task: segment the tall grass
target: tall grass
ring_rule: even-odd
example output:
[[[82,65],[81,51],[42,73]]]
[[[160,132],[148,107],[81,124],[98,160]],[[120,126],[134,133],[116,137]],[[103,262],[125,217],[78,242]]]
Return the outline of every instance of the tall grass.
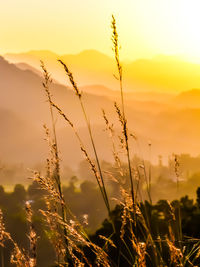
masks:
[[[53,135],[53,141],[51,145],[50,143],[50,148],[53,155],[52,159],[54,162],[54,167],[52,175],[52,178],[50,172],[49,173],[49,178],[53,180],[55,180],[55,184],[58,189],[59,196],[61,200],[60,205],[61,203],[61,212],[63,221],[66,222],[66,218],[65,201],[63,196],[61,184],[60,169],[60,164],[58,152],[58,146],[56,132],[55,122],[53,110],[51,97],[50,88],[49,88],[52,82],[52,80],[45,66],[43,61],[41,61],[41,67],[43,71],[44,79],[43,86],[45,90],[48,102],[49,102],[49,106],[51,118]],[[67,231],[65,226],[63,230],[65,243],[66,245],[66,257],[70,258],[69,257],[68,244],[67,235]],[[46,127],[47,138],[48,137],[49,137],[48,131]]]
[[[122,116],[119,109],[116,105],[116,110],[119,116],[119,118],[123,128],[123,132],[125,141],[125,147],[127,152],[127,156],[129,175],[131,187],[131,192],[133,204],[134,206],[135,200],[134,190],[133,183],[132,170],[131,166],[130,153],[128,137],[129,135],[128,136],[127,120],[125,114],[124,96],[123,89],[123,82],[122,77],[123,79],[122,70],[122,66],[120,62],[119,53],[119,46],[118,35],[116,27],[116,21],[114,16],[112,14],[112,21],[111,26],[113,31],[112,36],[113,49],[115,57],[118,73],[118,77],[115,78],[119,79],[119,84],[121,96]]]
[[[100,183],[98,183],[101,192],[106,206],[108,211],[108,214],[110,214],[110,206],[108,198],[107,191],[105,186],[104,179],[100,163],[96,147],[96,145],[95,145],[92,131],[91,127],[86,111],[85,106],[82,99],[82,94],[79,89],[76,82],[74,80],[73,74],[72,74],[67,66],[62,60],[58,60],[64,68],[66,74],[74,90],[77,97],[78,97],[81,108],[84,116],[87,127],[89,134],[92,146],[96,161],[99,173],[100,181]]]

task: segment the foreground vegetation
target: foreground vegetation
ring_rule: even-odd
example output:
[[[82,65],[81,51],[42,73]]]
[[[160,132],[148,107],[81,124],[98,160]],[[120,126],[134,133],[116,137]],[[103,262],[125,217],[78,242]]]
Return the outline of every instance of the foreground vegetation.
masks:
[[[152,180],[151,165],[147,171],[144,161],[139,165],[132,165],[130,139],[138,140],[136,136],[129,132],[124,102],[123,87],[123,73],[119,55],[119,46],[115,18],[112,16],[112,40],[117,69],[116,79],[119,80],[119,85],[121,97],[121,104],[113,103],[122,130],[118,140],[120,152],[114,138],[115,133],[113,124],[109,122],[109,117],[103,109],[102,115],[108,132],[111,138],[115,168],[115,172],[103,170],[96,147],[92,130],[82,95],[68,67],[63,61],[59,60],[67,76],[80,103],[93,150],[93,156],[89,155],[80,136],[73,123],[54,101],[50,91],[51,78],[43,62],[40,63],[44,74],[43,86],[47,97],[52,122],[51,131],[45,124],[44,127],[49,148],[49,154],[46,165],[46,172],[43,176],[39,171],[32,171],[33,185],[29,187],[27,193],[21,185],[16,186],[14,192],[8,196],[1,187],[2,206],[5,213],[6,225],[4,221],[2,212],[0,218],[0,243],[2,247],[1,259],[2,267],[8,264],[8,251],[12,249],[10,262],[19,266],[48,266],[52,260],[55,266],[200,266],[200,246],[198,230],[200,189],[197,190],[197,201],[195,205],[187,196],[172,202],[163,200],[154,205],[152,201]],[[77,212],[73,212],[72,204],[68,203],[70,194],[76,194],[72,182],[69,188],[64,188],[61,183],[59,151],[57,139],[54,112],[58,112],[61,116],[72,129],[80,145],[80,148],[90,167],[98,188],[98,193],[87,184],[85,196],[88,192],[89,188],[95,192],[94,196],[90,201],[90,208],[95,200],[98,206],[100,196],[107,211],[107,219],[103,222],[102,226],[95,234],[91,235],[87,227],[87,217],[89,213],[84,214],[82,220]],[[106,181],[108,178],[117,185],[118,193],[115,197],[117,204],[113,207]],[[176,190],[179,191],[180,181],[179,161],[178,156],[174,154],[174,170],[176,182]],[[23,232],[28,235],[28,242],[18,237]],[[73,202],[80,206],[82,201],[77,198]],[[19,224],[18,230],[12,228],[14,222]],[[25,215],[20,206],[25,202]],[[4,263],[4,254],[6,250],[7,261]],[[82,185],[80,192],[84,193],[84,186]],[[10,199],[15,205],[8,205]],[[152,146],[149,142],[149,151]],[[10,216],[15,216],[11,220]]]
[[[109,238],[113,232],[112,225],[109,219],[105,219],[102,224],[94,234],[93,225],[97,226],[99,221],[106,216],[105,211],[102,206],[101,198],[97,188],[94,183],[87,181],[81,183],[80,189],[76,188],[74,178],[69,185],[63,188],[63,193],[65,201],[71,204],[71,210],[82,224],[88,234],[89,239],[100,247],[105,247],[105,251],[109,255],[111,267],[116,265],[125,266],[133,265],[133,260],[135,253],[129,239],[131,235],[130,231],[127,225],[122,226],[124,215],[124,206],[119,204],[112,210],[111,214],[115,227],[116,231],[109,242],[104,238]],[[140,204],[140,209],[145,218],[149,220],[149,226],[154,239],[158,245],[159,251],[162,247],[163,266],[177,266],[170,255],[170,241],[166,238],[177,232],[178,225],[175,219],[178,215],[178,207],[180,206],[183,238],[182,245],[186,249],[182,259],[186,261],[184,266],[192,266],[188,261],[193,262],[194,266],[199,266],[200,260],[196,252],[198,252],[199,227],[200,213],[200,187],[197,191],[197,197],[195,202],[186,196],[174,201],[160,200],[154,205],[146,201]],[[8,231],[20,248],[24,248],[30,254],[30,241],[27,237],[30,233],[30,224],[26,221],[27,215],[24,203],[29,199],[32,207],[33,213],[32,223],[36,232],[38,237],[37,242],[37,266],[54,266],[57,259],[54,244],[56,243],[51,243],[53,233],[45,222],[40,210],[45,208],[45,198],[48,197],[46,191],[40,190],[37,183],[33,182],[26,191],[22,185],[16,185],[13,192],[6,193],[1,185],[0,190],[0,206],[4,215],[4,222]],[[155,259],[152,258],[151,245],[146,244],[145,239],[141,230],[142,225],[138,224],[135,230],[135,234],[140,243],[138,245],[142,246],[146,245],[143,256],[147,266],[156,266],[156,263],[150,262]],[[1,266],[13,266],[10,262],[10,257],[13,251],[13,244],[8,239],[1,250]],[[81,247],[87,256],[88,261],[94,266],[96,258],[93,253],[91,254],[87,247]],[[24,262],[17,262],[16,266],[24,266]],[[125,245],[123,239],[129,245],[127,249]],[[178,244],[175,252],[182,252],[178,250]],[[122,240],[119,236],[124,235]],[[187,254],[190,256],[187,261]],[[174,243],[177,242],[175,238]]]

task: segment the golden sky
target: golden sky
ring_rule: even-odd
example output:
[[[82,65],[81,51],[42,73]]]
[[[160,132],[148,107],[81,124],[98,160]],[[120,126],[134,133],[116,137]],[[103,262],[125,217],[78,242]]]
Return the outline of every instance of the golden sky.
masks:
[[[107,54],[111,54],[111,40],[110,42],[111,31],[110,26],[111,16],[112,12],[116,17],[122,50],[122,57],[130,60],[138,58],[150,58],[159,54],[163,54],[180,55],[192,61],[200,62],[200,0],[69,0],[0,0],[0,53],[45,49],[53,51],[59,54],[77,53],[85,49],[96,49]]]

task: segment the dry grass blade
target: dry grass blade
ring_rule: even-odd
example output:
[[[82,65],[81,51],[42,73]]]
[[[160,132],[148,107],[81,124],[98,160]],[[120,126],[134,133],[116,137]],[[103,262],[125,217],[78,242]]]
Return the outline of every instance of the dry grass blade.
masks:
[[[65,228],[68,233],[66,237],[68,241],[69,246],[68,247],[69,252],[73,262],[73,266],[85,266],[84,263],[85,261],[87,264],[87,266],[92,266],[89,262],[83,251],[80,248],[80,246],[85,246],[91,249],[92,251],[96,256],[97,267],[98,266],[103,266],[107,267],[110,266],[108,259],[108,256],[103,249],[90,241],[86,234],[82,230],[82,228],[78,222],[70,220],[69,222],[63,222],[62,218],[56,213],[55,212],[45,211],[41,210],[42,214],[46,217],[48,221],[53,221],[54,224],[57,223],[63,227]]]
[[[47,70],[43,62],[41,60],[41,67],[43,71],[44,79],[43,86],[45,90],[49,104],[50,111],[52,124],[53,134],[53,145],[50,146],[51,151],[53,151],[53,157],[54,161],[53,168],[54,168],[53,172],[53,176],[48,178],[46,178],[46,186],[50,184],[51,190],[49,193],[54,192],[52,193],[57,193],[51,186],[51,178],[55,180],[58,191],[59,198],[60,200],[61,210],[63,221],[66,221],[66,216],[65,201],[63,197],[62,190],[60,175],[60,162],[58,154],[58,148],[56,132],[55,123],[52,105],[52,101],[49,87],[51,86],[52,80],[50,79],[50,75]],[[68,247],[68,243],[66,238],[65,237],[66,251],[66,257],[69,257]],[[67,235],[66,229],[64,227],[64,237],[68,236]],[[41,178],[42,177],[38,177],[38,178],[41,184],[42,183]],[[43,182],[43,186],[45,185]]]
[[[27,218],[27,220],[29,224],[29,234],[28,236],[30,244],[29,259],[29,265],[30,267],[34,267],[37,266],[37,262],[36,261],[37,257],[36,250],[37,240],[38,238],[36,234],[32,220],[33,211],[32,210],[31,205],[29,201],[26,201],[25,206]]]
[[[82,141],[81,138],[75,128],[73,124],[70,120],[65,114],[55,103],[51,101],[51,104],[59,113],[70,126],[73,130],[75,135],[79,142],[81,151],[82,151],[86,158],[86,159],[88,162],[95,177],[102,195],[103,198],[106,205],[107,207],[107,202],[105,198],[104,192],[102,184],[102,181],[96,167],[95,163],[93,162],[88,154],[87,150],[85,149]]]
[[[18,267],[34,267],[37,265],[34,265],[35,261],[33,263],[33,265],[29,265],[31,264],[29,256],[26,254],[24,250],[19,248],[18,244],[14,241],[10,234],[6,231],[5,226],[3,220],[3,214],[1,210],[0,211],[0,246],[4,247],[5,240],[6,241],[10,241],[12,244],[14,248],[10,258],[10,262]]]
[[[183,262],[182,264],[183,259],[183,255],[180,249],[175,246],[173,242],[172,242],[168,239],[166,240],[169,247],[170,253],[171,264],[173,264],[178,267],[183,267]]]
[[[78,96],[80,99],[82,95],[77,86],[76,82],[74,80],[73,75],[69,70],[65,63],[61,60],[58,60],[58,62],[60,62],[63,66],[65,70],[65,72],[66,72],[73,87],[75,91],[77,96]]]
[[[66,64],[61,60],[58,60],[58,62],[62,64],[67,75],[74,90],[79,99],[79,100],[83,114],[85,119],[89,134],[91,142],[95,157],[101,181],[102,186],[101,191],[102,192],[104,201],[108,211],[109,216],[110,214],[110,206],[106,189],[104,182],[104,178],[102,172],[97,151],[92,132],[89,120],[88,119],[84,105],[82,99],[82,95],[75,81],[74,80],[73,76]]]
[[[116,104],[116,110],[118,114],[119,118],[123,128],[123,132],[125,140],[127,155],[128,167],[129,171],[129,175],[131,188],[131,192],[133,203],[135,202],[134,190],[133,186],[132,167],[131,169],[130,153],[128,139],[128,135],[127,122],[125,114],[124,99],[123,91],[122,76],[122,68],[119,57],[119,46],[118,35],[116,27],[116,21],[114,16],[112,14],[112,21],[111,23],[112,33],[113,51],[114,49],[115,58],[117,66],[119,78],[119,83],[121,96],[122,110],[122,115],[119,109]]]

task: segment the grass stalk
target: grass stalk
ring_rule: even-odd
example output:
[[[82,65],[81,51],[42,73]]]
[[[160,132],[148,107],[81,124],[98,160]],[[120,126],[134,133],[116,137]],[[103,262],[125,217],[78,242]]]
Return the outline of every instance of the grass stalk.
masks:
[[[69,119],[63,112],[55,103],[51,101],[52,108],[53,106],[64,119],[67,122],[74,132],[75,135],[79,142],[81,151],[82,151],[90,165],[93,173],[95,177],[101,193],[105,204],[107,209],[109,210],[109,207],[107,206],[107,202],[105,198],[104,192],[102,187],[101,182],[100,176],[96,168],[96,166],[92,161],[87,151],[84,147],[82,140],[75,128],[73,124]]]
[[[99,173],[102,186],[102,192],[105,203],[108,210],[108,214],[110,215],[111,209],[110,211],[110,206],[106,189],[104,181],[104,179],[101,168],[98,153],[97,155],[97,150],[95,145],[93,136],[90,123],[88,117],[86,113],[85,107],[82,100],[82,95],[75,81],[74,80],[73,75],[70,71],[67,66],[62,60],[58,60],[58,61],[64,68],[65,72],[67,75],[72,86],[75,91],[75,92],[78,97],[80,104],[85,120],[89,134],[92,146],[96,161]]]
[[[135,205],[135,199],[134,192],[133,179],[131,166],[130,155],[130,151],[129,146],[128,137],[127,120],[125,114],[124,96],[123,89],[123,83],[122,66],[120,62],[119,53],[119,48],[118,35],[116,27],[116,21],[114,16],[112,14],[112,21],[111,25],[112,29],[112,39],[113,47],[118,73],[119,84],[121,97],[121,101],[123,120],[123,132],[125,140],[125,144],[127,155],[128,166],[129,174],[131,189],[131,193],[132,197],[133,205]]]
[[[178,228],[179,244],[182,249],[182,243],[183,239],[182,234],[182,229],[181,214],[180,201],[178,201]],[[180,176],[179,171],[180,164],[178,159],[178,155],[175,154],[174,159],[174,169],[176,177],[177,195],[179,192],[179,180]]]
[[[61,205],[61,211],[62,217],[64,222],[66,222],[66,217],[65,202],[62,191],[60,175],[60,162],[58,152],[58,146],[56,132],[55,122],[54,115],[51,103],[52,102],[51,97],[50,91],[49,87],[52,82],[52,80],[49,73],[46,68],[43,61],[41,61],[41,67],[43,71],[44,79],[43,86],[45,90],[48,102],[49,102],[49,106],[51,118],[53,134],[54,147],[55,157],[55,163],[54,178],[56,182],[60,196],[61,200],[62,198]],[[66,246],[66,255],[69,260],[68,244],[66,228],[63,228],[64,234],[64,238]]]

